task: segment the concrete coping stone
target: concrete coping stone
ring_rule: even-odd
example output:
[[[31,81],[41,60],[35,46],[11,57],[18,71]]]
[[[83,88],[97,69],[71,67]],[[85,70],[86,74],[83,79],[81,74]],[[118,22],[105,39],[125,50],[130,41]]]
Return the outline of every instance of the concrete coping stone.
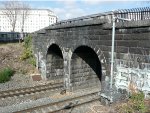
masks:
[[[94,25],[99,25],[97,24],[101,25],[108,22],[108,20],[106,19],[95,19],[93,20],[79,21],[71,23],[63,23],[57,24],[57,23],[44,28],[38,31],[34,32],[35,35],[36,33],[39,34],[45,34],[46,32],[46,30],[52,30],[56,29],[69,28],[76,27],[87,26],[91,25],[89,26]]]
[[[124,28],[122,29],[127,28],[131,28],[144,27],[150,27],[150,19],[146,20],[144,20],[132,21],[118,22],[115,24],[116,28]],[[103,28],[106,29],[112,29],[112,23],[107,23],[103,25]]]

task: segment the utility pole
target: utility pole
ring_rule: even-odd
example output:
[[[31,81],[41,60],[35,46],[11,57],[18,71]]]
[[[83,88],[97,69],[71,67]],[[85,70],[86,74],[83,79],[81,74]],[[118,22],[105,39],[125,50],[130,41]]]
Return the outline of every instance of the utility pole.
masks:
[[[111,104],[113,101],[112,93],[113,89],[113,76],[114,62],[114,50],[115,36],[115,23],[118,18],[118,20],[131,21],[131,19],[127,19],[118,17],[115,17],[114,13],[112,13],[112,20],[113,24],[112,29],[112,41],[111,54],[111,71],[110,76],[111,74],[110,81],[110,96],[111,94],[110,99]]]

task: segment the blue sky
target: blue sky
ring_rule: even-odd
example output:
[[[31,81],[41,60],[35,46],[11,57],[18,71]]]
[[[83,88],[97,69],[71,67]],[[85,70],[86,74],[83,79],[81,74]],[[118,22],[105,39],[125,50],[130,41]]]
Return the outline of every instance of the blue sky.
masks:
[[[118,1],[110,0],[45,0],[47,1],[41,0],[27,0],[31,7],[36,8],[43,8],[50,9],[55,12],[59,19],[60,20],[68,19],[77,17],[82,16],[93,14],[104,12],[110,11],[118,9],[126,9],[130,8],[145,7],[150,6],[150,2],[146,1],[148,2],[137,1],[129,0],[131,1],[123,0]]]
[[[123,1],[125,0],[119,1],[113,1],[95,0],[58,0],[42,1],[38,0],[40,1],[28,1],[31,6],[31,7],[36,8],[47,8],[53,10],[55,12],[59,19],[60,20],[68,19],[77,17],[86,15],[99,13],[104,12],[105,12],[118,9],[124,9],[140,7],[145,7],[150,6],[150,3],[146,2],[138,1]]]

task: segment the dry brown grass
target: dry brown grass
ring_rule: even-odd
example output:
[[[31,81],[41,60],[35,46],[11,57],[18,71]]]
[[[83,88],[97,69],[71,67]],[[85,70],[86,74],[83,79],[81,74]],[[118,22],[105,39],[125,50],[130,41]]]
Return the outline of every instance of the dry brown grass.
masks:
[[[35,69],[35,67],[25,61],[20,60],[20,57],[23,51],[23,45],[22,43],[18,44],[20,43],[10,43],[6,44],[0,44],[0,70],[6,67],[10,67],[15,70],[16,73],[33,73]]]

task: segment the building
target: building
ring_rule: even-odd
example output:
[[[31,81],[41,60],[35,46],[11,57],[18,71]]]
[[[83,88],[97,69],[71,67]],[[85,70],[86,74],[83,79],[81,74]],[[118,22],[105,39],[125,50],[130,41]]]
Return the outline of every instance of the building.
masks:
[[[54,23],[56,23],[57,19],[57,17],[51,10],[47,9],[31,9],[30,8],[29,13],[27,17],[24,22],[24,26],[23,31],[26,33],[30,33],[38,30],[48,26]],[[8,18],[6,14],[4,14],[4,9],[0,9],[0,32],[10,32],[12,31],[12,27]],[[22,16],[20,16],[22,15],[18,16],[15,29],[15,32],[21,32],[22,20]]]

